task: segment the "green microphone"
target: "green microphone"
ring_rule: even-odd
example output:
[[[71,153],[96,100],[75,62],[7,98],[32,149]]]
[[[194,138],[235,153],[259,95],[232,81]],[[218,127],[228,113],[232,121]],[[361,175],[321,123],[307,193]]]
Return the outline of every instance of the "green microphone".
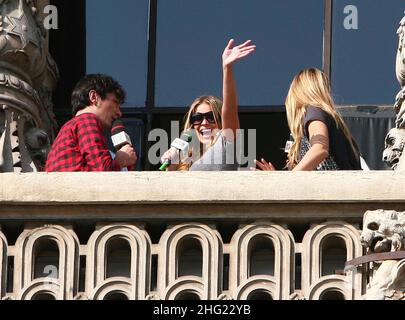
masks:
[[[172,142],[170,147],[177,150],[182,151],[187,150],[192,139],[192,136],[188,133],[183,133],[180,138],[177,138]],[[162,159],[162,164],[159,169],[159,171],[165,171],[167,168],[171,163],[171,159]]]

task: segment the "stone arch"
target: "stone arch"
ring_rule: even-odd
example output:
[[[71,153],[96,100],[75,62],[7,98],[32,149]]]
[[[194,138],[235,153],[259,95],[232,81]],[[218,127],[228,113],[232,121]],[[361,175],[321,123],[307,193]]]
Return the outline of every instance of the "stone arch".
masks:
[[[49,287],[49,283],[55,283],[52,279],[48,277],[34,279],[34,258],[35,244],[44,239],[52,240],[57,244],[59,252],[59,265],[58,276],[55,280],[59,291],[52,293],[59,299],[68,300],[72,299],[77,294],[78,286],[79,252],[79,241],[72,229],[58,225],[45,225],[45,226],[33,229],[26,229],[19,237],[16,242],[15,268],[22,270],[14,275],[14,285],[16,293],[21,295],[30,288],[32,284],[43,284]]]
[[[93,294],[90,298],[90,300],[104,300],[107,295],[113,292],[118,292],[123,294],[127,296],[128,300],[134,300],[134,292],[132,283],[127,278],[123,277],[113,277],[115,278],[110,278],[103,282],[99,284],[99,286],[94,289]]]
[[[341,235],[332,234],[328,236],[324,237],[320,243],[319,258],[320,264],[319,273],[319,277],[323,277],[329,275],[334,275],[338,271],[344,270],[345,264],[347,260],[347,242],[345,238]]]
[[[322,256],[323,246],[328,238],[333,237],[340,239],[344,242],[346,249],[346,259],[351,260],[363,255],[363,250],[360,239],[360,230],[345,222],[326,222],[312,227],[304,236],[302,244],[302,281],[303,285],[302,288],[305,298],[308,300],[313,288],[317,287],[318,282],[324,284],[323,280],[330,279],[325,282],[337,287],[339,283],[334,283],[331,279],[339,279],[340,282],[347,278],[348,284],[354,282],[355,289],[354,291],[358,293],[358,297],[350,297],[345,292],[345,299],[351,299],[361,298],[362,284],[362,272],[349,273],[347,276],[329,275],[322,275]]]
[[[274,269],[275,263],[274,254],[274,244],[272,239],[267,235],[258,234],[249,241],[248,252],[247,259],[248,257],[248,277],[259,275],[267,275],[274,276]]]
[[[96,292],[100,286],[107,286],[110,284],[113,289],[117,277],[107,278],[106,273],[107,246],[110,240],[118,238],[122,239],[128,242],[131,250],[131,256],[130,277],[124,277],[126,282],[131,284],[131,291],[127,293],[129,299],[140,300],[144,299],[149,293],[150,288],[151,260],[151,241],[147,232],[137,225],[133,224],[113,224],[100,227],[91,236],[88,242],[87,249],[86,280],[86,290],[89,297],[96,296]]]
[[[308,300],[319,300],[326,292],[331,291],[336,291],[342,294],[345,300],[351,300],[350,293],[350,284],[347,280],[345,276],[341,276],[337,275],[335,276],[331,275],[329,276],[325,276],[312,287],[310,289],[308,295]]]
[[[199,294],[196,291],[192,290],[185,290],[185,291],[178,293],[174,300],[201,300],[201,298]]]
[[[8,257],[7,253],[8,245],[7,240],[3,233],[0,230],[0,300],[5,297],[6,293],[7,279],[7,257]]]
[[[204,293],[199,292],[202,299],[216,299],[222,289],[222,271],[223,245],[221,237],[218,231],[205,224],[199,223],[184,223],[168,228],[162,236],[159,243],[160,249],[158,280],[158,288],[160,292],[164,292],[170,289],[173,284],[180,279],[186,278],[190,278],[190,276],[177,277],[178,258],[177,254],[180,242],[190,239],[198,240],[201,245],[202,251],[202,277],[193,277],[198,280],[199,278],[204,288]]]
[[[254,291],[261,290],[266,292],[273,298],[271,299],[276,299],[277,288],[278,284],[274,277],[266,276],[268,277],[259,276],[255,276],[248,279],[241,283],[239,287],[235,293],[235,300],[247,300],[249,295]]]
[[[236,292],[240,292],[242,286],[247,283],[251,279],[255,279],[258,277],[274,284],[271,291],[273,299],[288,299],[294,288],[293,282],[294,278],[293,274],[294,270],[295,252],[294,240],[290,231],[278,225],[266,221],[260,222],[260,221],[245,226],[236,231],[230,243],[230,291],[235,293],[235,297],[237,296]],[[274,250],[274,276],[265,275],[249,277],[249,248],[251,241],[254,241],[258,237],[265,237],[272,241]]]
[[[35,241],[32,252],[33,275],[33,279],[41,278],[49,273],[49,277],[58,278],[58,272],[60,268],[60,257],[59,246],[56,240],[47,236],[39,238]],[[51,266],[47,271],[47,265]]]
[[[106,244],[106,249],[105,263],[106,267],[105,274],[106,278],[115,277],[125,277],[129,278],[131,275],[131,252],[132,252],[130,244],[128,240],[117,236],[110,239]]]
[[[103,300],[129,300],[129,299],[128,295],[124,292],[120,291],[111,291],[105,295]]]
[[[176,278],[183,276],[187,276],[192,275],[202,277],[203,271],[203,255],[202,244],[199,239],[192,236],[190,237],[185,237],[178,242],[176,249],[176,259],[177,263],[176,270]]]
[[[23,289],[18,296],[18,300],[31,300],[38,294],[47,294],[53,296],[57,300],[65,300],[61,288],[62,287],[57,279],[49,279],[48,282],[45,282],[41,279],[37,279],[32,281],[30,285]]]
[[[190,292],[196,294],[200,300],[208,300],[204,282],[202,281],[200,277],[190,276],[184,276],[174,281],[164,292],[162,296],[163,300],[174,300],[180,295],[186,292]]]

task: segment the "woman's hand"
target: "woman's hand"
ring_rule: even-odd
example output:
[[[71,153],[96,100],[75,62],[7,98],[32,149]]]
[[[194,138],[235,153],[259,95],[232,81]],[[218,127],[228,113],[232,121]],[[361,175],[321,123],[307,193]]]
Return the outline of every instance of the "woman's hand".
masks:
[[[252,170],[257,171],[255,170],[268,171],[276,171],[275,167],[271,164],[273,163],[268,162],[262,158],[261,161],[255,160],[256,166],[257,164],[258,169],[256,168],[249,168]]]
[[[224,50],[222,57],[223,67],[225,68],[231,65],[236,61],[248,55],[253,52],[256,48],[256,47],[257,46],[253,45],[251,40],[247,40],[247,41],[237,46],[233,47],[235,40],[231,38],[228,44]]]
[[[180,160],[179,156],[179,151],[173,148],[171,148],[165,152],[161,158],[161,163],[165,163],[163,162],[168,161],[170,162],[170,164],[167,168],[167,171],[175,171],[178,169]]]
[[[231,39],[225,49],[222,56],[223,68],[223,105],[221,113],[223,133],[229,141],[233,141],[236,136],[236,132],[240,127],[238,112],[237,90],[232,68],[232,64],[236,61],[250,54],[255,50],[256,46],[252,44],[251,39],[239,45],[234,47],[234,39]]]
[[[179,162],[179,152],[178,150],[174,148],[171,148],[165,152],[161,158],[161,162],[169,161],[171,163],[175,164]]]

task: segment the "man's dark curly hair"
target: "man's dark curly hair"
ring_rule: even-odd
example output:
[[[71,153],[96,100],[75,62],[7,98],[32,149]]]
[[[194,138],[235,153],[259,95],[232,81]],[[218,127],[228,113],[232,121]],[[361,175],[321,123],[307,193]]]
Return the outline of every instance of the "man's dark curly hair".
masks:
[[[89,92],[94,89],[100,96],[104,100],[108,93],[115,93],[116,97],[121,104],[125,103],[126,92],[118,82],[110,76],[101,74],[88,74],[78,82],[74,89],[71,97],[72,109],[72,114],[75,115],[79,111],[85,108],[91,104],[89,97]]]

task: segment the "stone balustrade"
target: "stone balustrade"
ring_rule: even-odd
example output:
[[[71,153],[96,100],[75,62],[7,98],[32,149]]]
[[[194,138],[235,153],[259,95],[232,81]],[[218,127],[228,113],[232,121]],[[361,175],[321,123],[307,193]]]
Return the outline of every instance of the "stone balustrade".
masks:
[[[360,300],[367,290],[368,277],[366,266],[344,272],[344,262],[364,255],[360,239],[362,219],[365,211],[379,209],[405,211],[405,174],[393,171],[375,172],[182,172],[88,173],[53,174],[39,173],[23,174],[7,173],[0,176],[0,299],[214,299],[341,299]]]

